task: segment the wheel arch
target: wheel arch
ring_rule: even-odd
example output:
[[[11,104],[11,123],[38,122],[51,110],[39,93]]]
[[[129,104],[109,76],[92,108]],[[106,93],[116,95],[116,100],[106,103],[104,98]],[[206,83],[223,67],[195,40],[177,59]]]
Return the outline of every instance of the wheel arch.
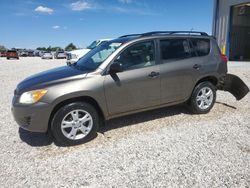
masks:
[[[89,96],[81,96],[79,97],[75,97],[67,99],[64,100],[59,102],[59,103],[55,105],[50,115],[49,119],[48,128],[47,130],[50,131],[51,125],[52,120],[55,114],[62,106],[75,102],[86,102],[94,106],[97,111],[100,118],[100,124],[103,124],[105,120],[105,115],[103,111],[97,101],[93,98]]]
[[[191,90],[191,91],[188,96],[185,100],[186,101],[188,101],[190,98],[196,86],[201,83],[207,81],[211,82],[217,89],[217,85],[219,84],[219,80],[216,76],[212,75],[210,75],[202,77],[195,82]]]
[[[211,82],[214,86],[217,86],[218,82],[219,82],[217,77],[215,76],[206,76],[201,78],[196,82],[195,86],[196,86],[201,83],[207,81]]]

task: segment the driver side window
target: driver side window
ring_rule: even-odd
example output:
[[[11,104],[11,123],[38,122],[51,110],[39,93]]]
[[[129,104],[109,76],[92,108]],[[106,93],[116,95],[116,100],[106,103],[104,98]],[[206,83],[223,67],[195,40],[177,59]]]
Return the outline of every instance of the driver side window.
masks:
[[[135,44],[124,50],[118,57],[115,61],[121,65],[123,71],[128,70],[136,69],[146,67],[155,65],[155,53],[154,42],[152,41],[146,41],[148,42],[143,42]]]

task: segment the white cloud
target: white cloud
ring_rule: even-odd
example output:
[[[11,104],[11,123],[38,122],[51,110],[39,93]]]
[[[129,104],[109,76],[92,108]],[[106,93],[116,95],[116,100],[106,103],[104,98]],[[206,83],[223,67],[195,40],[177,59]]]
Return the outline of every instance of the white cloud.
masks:
[[[53,9],[46,7],[42,6],[38,6],[34,11],[41,13],[51,14],[55,11]]]
[[[55,29],[60,29],[60,26],[56,25],[51,28]]]
[[[132,3],[132,0],[117,0],[121,3],[127,4]]]
[[[70,4],[71,9],[74,11],[80,11],[94,8],[91,4],[83,0],[82,1],[78,1]]]

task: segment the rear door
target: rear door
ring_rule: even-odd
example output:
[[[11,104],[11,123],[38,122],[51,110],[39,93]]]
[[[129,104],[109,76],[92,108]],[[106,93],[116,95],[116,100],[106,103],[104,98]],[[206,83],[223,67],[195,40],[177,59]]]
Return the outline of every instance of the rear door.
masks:
[[[163,39],[159,40],[160,56],[161,62],[160,66],[161,84],[161,103],[167,103],[186,100],[190,95],[192,91],[196,81],[198,78],[202,69],[200,61],[196,59],[196,55],[191,53],[191,50],[188,38],[183,38],[177,37],[179,38],[171,38]]]
[[[110,115],[132,111],[149,107],[157,105],[160,103],[160,87],[159,70],[159,66],[156,60],[155,51],[155,41],[151,41],[140,42],[133,44],[120,53],[115,62],[120,64],[123,70],[123,72],[116,73],[114,76],[109,74],[105,76],[104,85],[105,92],[108,109]]]

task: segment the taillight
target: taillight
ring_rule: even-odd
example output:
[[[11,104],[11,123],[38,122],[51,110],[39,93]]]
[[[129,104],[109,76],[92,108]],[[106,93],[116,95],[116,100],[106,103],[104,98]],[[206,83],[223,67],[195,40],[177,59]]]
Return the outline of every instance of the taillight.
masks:
[[[229,62],[228,61],[228,59],[226,55],[222,54],[220,54],[221,60],[225,63]]]

